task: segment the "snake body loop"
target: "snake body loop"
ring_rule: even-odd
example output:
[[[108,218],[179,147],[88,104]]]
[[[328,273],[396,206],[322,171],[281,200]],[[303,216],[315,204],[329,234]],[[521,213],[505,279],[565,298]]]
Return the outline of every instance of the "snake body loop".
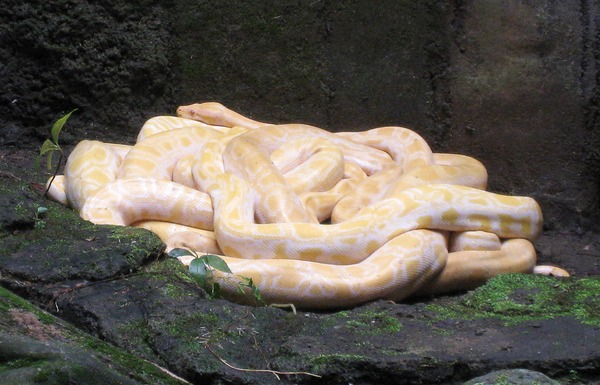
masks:
[[[85,140],[78,144],[68,159],[64,176],[56,178],[49,193],[55,200],[68,205],[94,223],[138,226],[155,232],[171,247],[184,247],[203,253],[221,254],[235,275],[214,272],[225,294],[240,301],[236,277],[250,277],[268,303],[289,303],[308,308],[335,308],[352,306],[377,299],[401,300],[409,296],[470,289],[498,274],[513,272],[565,275],[563,269],[535,265],[536,256],[532,243],[543,229],[540,206],[531,198],[500,195],[486,191],[487,175],[484,165],[469,156],[434,153],[417,133],[402,127],[382,127],[362,132],[331,133],[313,126],[298,124],[268,124],[250,119],[217,103],[203,103],[178,107],[178,117],[153,117],[144,124],[133,147]]]

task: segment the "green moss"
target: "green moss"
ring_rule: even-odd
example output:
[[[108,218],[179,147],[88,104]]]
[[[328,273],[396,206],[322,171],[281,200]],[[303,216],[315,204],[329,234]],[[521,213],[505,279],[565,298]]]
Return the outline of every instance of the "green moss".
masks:
[[[158,236],[150,231],[145,229],[137,228],[126,226],[111,226],[111,233],[108,238],[115,241],[119,243],[129,243],[135,245],[142,245],[153,244],[158,242]],[[136,251],[135,247],[133,250]]]
[[[441,361],[433,357],[427,356],[423,356],[420,361],[419,363],[419,367],[425,370],[429,368],[438,368],[438,369],[445,364]],[[447,362],[445,365],[449,365]]]
[[[52,373],[52,370],[47,366],[42,369],[38,370],[33,379],[34,382],[45,382],[49,380]]]
[[[583,383],[581,374],[576,370],[570,370],[568,374],[568,375],[563,378],[559,379],[564,382],[562,383],[569,384],[579,384]]]
[[[165,374],[155,366],[119,348],[84,334],[72,327],[63,323],[58,319],[31,304],[25,300],[0,286],[0,319],[5,319],[7,310],[18,309],[22,311],[27,311],[35,315],[42,323],[56,325],[61,331],[62,338],[69,340],[71,344],[92,350],[96,355],[103,356],[117,367],[126,368],[128,374],[143,383],[159,383],[167,385],[181,384],[182,383]],[[35,378],[42,382],[46,378],[53,378],[70,373],[78,375],[84,379],[87,369],[72,363],[68,364],[69,372],[64,372],[64,366],[59,359],[55,362],[37,357],[30,357],[11,360],[0,363],[0,373],[11,370],[23,368],[35,369]]]
[[[227,330],[223,328],[223,322],[217,314],[209,313],[198,313],[178,317],[173,320],[160,322],[155,327],[167,333],[181,341],[180,349],[193,352],[204,351],[204,347],[206,343],[217,343],[223,340],[230,340],[240,337],[235,333]]]
[[[333,314],[332,317],[333,318],[338,318],[342,319],[345,318],[349,318],[350,314],[350,311],[340,311],[338,312]]]
[[[358,313],[353,321],[348,321],[353,323],[355,327],[370,335],[381,334],[391,334],[399,332],[402,329],[403,325],[398,319],[391,316],[385,312],[368,310],[368,311]]]
[[[511,385],[515,383],[509,379],[507,375],[502,374],[496,377],[492,385]],[[488,382],[478,382],[473,385],[487,385],[490,383]],[[534,381],[530,383],[527,384],[530,385],[541,385],[539,381]]]
[[[120,367],[127,368],[127,372],[130,377],[143,383],[158,383],[166,385],[180,385],[181,382],[167,375],[160,369],[151,363],[129,353],[121,349],[92,337],[83,337],[81,340],[81,345],[98,353],[104,355],[109,356],[114,363]]]
[[[28,357],[26,358],[22,358],[6,361],[0,363],[0,374],[7,371],[22,368],[40,367],[46,364],[46,360],[32,357]]]
[[[148,264],[145,270],[148,275],[159,275],[163,277],[170,277],[173,283],[174,281],[195,285],[193,286],[200,287],[194,277],[189,271],[187,267],[181,263],[175,258],[168,258],[155,263]]]
[[[171,283],[168,283],[163,286],[162,290],[164,294],[172,298],[181,298],[189,296],[193,294],[181,287]]]
[[[154,353],[149,341],[153,338],[153,336],[148,326],[147,321],[143,320],[135,320],[129,322],[118,328],[118,334],[120,335],[127,336],[127,343],[131,346],[135,346],[136,354],[151,357]]]
[[[78,214],[74,211],[56,203],[48,201],[46,205],[43,206],[47,208],[47,210],[44,214],[43,219],[51,225],[60,229],[61,227],[64,231],[69,232],[73,230],[73,223],[77,223],[77,226],[84,230],[90,230],[95,226],[90,222],[81,220]]]
[[[311,330],[320,334],[324,333],[328,330],[334,328],[343,328],[353,333],[358,334],[372,335],[391,334],[399,332],[403,326],[399,320],[386,312],[374,309],[366,308],[350,311],[341,311],[321,317],[318,325],[311,324]]]
[[[462,319],[495,318],[502,320],[507,324],[515,324],[527,321],[553,318],[564,316],[573,317],[585,324],[600,326],[600,278],[566,279],[559,280],[554,278],[538,275],[508,274],[493,278],[485,285],[466,295],[463,300],[458,303],[443,306],[432,304],[427,309],[434,311],[437,315],[436,319]]]
[[[207,350],[206,346],[210,343],[216,346],[222,341],[230,341],[239,336],[223,330],[223,321],[215,314],[194,314],[177,316],[174,320],[165,321],[152,321],[152,325],[146,325],[139,321],[133,322],[120,329],[120,332],[129,333],[128,338],[134,346],[147,348],[151,354],[154,329],[163,335],[168,335],[177,341],[174,347],[173,354],[179,354],[195,358],[196,363],[206,371],[217,370],[221,365]]]
[[[455,332],[455,330],[453,330],[432,326],[432,331],[441,336],[449,336],[454,334]]]
[[[25,205],[24,202],[18,202],[15,206],[15,213],[24,217],[28,217],[29,216],[33,217],[35,213],[36,212],[30,212],[31,207]],[[3,191],[4,195],[7,192]]]
[[[127,260],[135,264],[140,262],[146,258],[154,251],[159,250],[164,250],[164,244],[157,235],[148,230],[144,229],[125,226],[110,226],[110,234],[107,238],[117,243],[127,243],[130,250],[126,255]]]
[[[45,324],[51,324],[55,322],[55,318],[50,314],[36,307],[31,304],[26,300],[6,289],[0,286],[0,314],[4,313],[12,309],[19,309],[27,311],[34,314],[38,319],[41,322]]]

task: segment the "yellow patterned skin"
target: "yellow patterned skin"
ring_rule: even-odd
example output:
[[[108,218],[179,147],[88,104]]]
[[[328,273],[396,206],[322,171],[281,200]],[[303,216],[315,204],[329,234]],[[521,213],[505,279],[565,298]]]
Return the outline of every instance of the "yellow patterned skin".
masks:
[[[116,179],[118,168],[123,158],[130,148],[129,146],[116,145],[104,143],[97,141],[83,140],[73,150],[69,157],[65,166],[64,181],[67,203],[75,210],[80,211],[86,200],[98,190],[106,184]]]
[[[191,119],[173,116],[158,116],[148,119],[139,131],[136,142],[140,142],[146,138],[155,134],[180,128],[196,127],[207,128],[218,131],[225,132],[229,132],[229,127],[215,125],[211,125]]]
[[[199,103],[186,106],[180,106],[177,110],[177,115],[182,118],[198,121],[207,124],[228,127],[238,126],[250,129],[258,128],[267,124],[260,122],[248,118],[216,102],[207,102],[203,103]]]
[[[84,218],[95,223],[138,226],[156,232],[170,248],[179,247],[222,255],[235,275],[216,272],[214,278],[231,299],[247,302],[252,296],[239,296],[238,277],[250,277],[268,303],[291,303],[304,308],[342,308],[378,299],[401,300],[412,295],[426,295],[473,288],[495,275],[511,272],[565,275],[564,269],[537,265],[533,242],[543,229],[540,206],[531,198],[500,195],[485,191],[488,176],[484,166],[474,158],[453,154],[435,154],[417,133],[402,127],[382,127],[362,132],[331,133],[313,126],[298,124],[268,124],[252,120],[215,102],[178,107],[178,117],[154,117],[145,123],[134,146],[125,146],[83,140],[69,157],[64,176],[58,176],[49,192],[53,199],[73,207]]]

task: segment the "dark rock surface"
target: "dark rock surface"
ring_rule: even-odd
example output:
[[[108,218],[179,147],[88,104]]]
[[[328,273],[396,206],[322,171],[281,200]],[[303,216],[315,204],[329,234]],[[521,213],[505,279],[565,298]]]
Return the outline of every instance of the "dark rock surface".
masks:
[[[597,383],[600,364],[598,281],[600,273],[599,201],[600,6],[590,0],[505,3],[450,1],[382,1],[367,7],[359,1],[187,2],[179,0],[147,1],[55,2],[5,0],[0,8],[0,235],[0,284],[90,334],[168,369],[197,384],[312,383],[316,384],[419,383],[457,384],[496,369],[523,368],[538,371],[566,383]],[[379,302],[343,312],[293,314],[286,309],[241,307],[221,300],[208,300],[183,267],[162,255],[162,244],[146,232],[88,225],[69,211],[45,200],[36,192],[47,177],[32,165],[53,121],[74,108],[78,108],[60,138],[66,151],[83,138],[130,144],[146,118],[173,113],[178,105],[213,99],[257,119],[274,122],[303,122],[334,130],[366,129],[382,125],[404,125],[421,133],[436,150],[477,156],[489,169],[491,190],[535,197],[542,205],[547,230],[537,244],[540,261],[567,268],[575,278],[522,281],[517,275],[496,280],[475,293],[396,304]],[[28,356],[50,363],[56,375],[79,380],[78,374],[61,365],[81,349],[82,343],[49,334],[32,334],[16,303],[0,301],[2,341],[20,341],[30,346]],[[0,382],[21,369],[31,379],[33,363],[14,352],[0,357]],[[139,383],[169,383],[173,377],[146,377],[138,365],[117,373]],[[89,370],[108,361],[103,355],[101,364],[91,357],[76,362]],[[317,374],[276,375],[268,370]],[[494,295],[499,291],[511,299],[508,304]],[[50,208],[44,215],[36,215],[39,206]],[[228,365],[263,371],[241,371]],[[59,341],[52,347],[43,341]]]
[[[383,1],[368,7],[355,0],[336,2],[317,1],[241,2],[230,1],[192,3],[176,0],[126,2],[111,0],[94,3],[63,1],[56,4],[37,0],[25,3],[7,0],[0,9],[0,56],[3,90],[0,96],[0,117],[3,129],[0,136],[4,144],[44,140],[49,125],[64,113],[79,108],[73,119],[74,129],[64,133],[64,144],[73,144],[84,138],[130,142],[145,119],[160,114],[172,114],[178,105],[214,100],[257,119],[275,122],[304,122],[332,130],[362,130],[383,125],[402,125],[419,131],[437,151],[456,152],[478,157],[488,168],[492,190],[534,196],[543,204],[548,230],[584,232],[598,227],[600,166],[599,94],[598,18],[600,7],[596,2],[499,3],[452,1]]]
[[[11,385],[16,384],[23,385],[45,383],[57,384],[61,383],[98,384],[112,384],[135,385],[140,383],[116,372],[109,366],[94,356],[92,350],[87,351],[56,342],[46,343],[28,337],[1,333],[0,338],[0,345],[3,362],[15,367],[3,371],[0,380],[0,384]],[[26,364],[16,364],[20,360],[28,360]]]
[[[488,374],[471,380],[465,383],[465,385],[489,385],[500,384],[500,383],[508,385],[530,384],[549,385],[560,385],[560,382],[551,379],[543,374],[523,369],[515,369],[511,370],[502,370],[494,372]]]
[[[132,385],[151,384],[179,384],[186,383],[164,369],[91,336],[65,322],[34,306],[5,289],[0,288],[0,384],[7,385],[51,384],[55,385],[78,384]]]
[[[47,123],[57,112],[79,108],[87,131],[93,132],[98,126],[119,130],[142,123],[146,114],[156,109],[164,111],[165,97],[171,93],[173,72],[169,68],[173,55],[172,42],[163,20],[168,12],[164,7],[147,2],[135,2],[105,1],[98,3],[64,1],[56,2],[35,1],[25,2],[7,0],[0,9],[0,55],[2,66],[3,91],[0,95],[0,114],[5,122],[14,122],[22,128],[20,140],[31,133],[31,128],[38,128]]]
[[[216,299],[207,299],[198,284],[180,263],[163,255],[163,244],[150,232],[114,226],[95,226],[78,218],[72,211],[44,199],[34,191],[39,188],[33,180],[16,177],[17,170],[30,170],[24,163],[17,164],[13,153],[12,162],[1,172],[0,221],[3,225],[0,241],[0,284],[96,337],[167,369],[194,384],[300,384],[370,384],[374,383],[407,384],[456,384],[493,370],[518,367],[542,372],[554,378],[573,383],[598,381],[600,362],[600,277],[561,279],[536,276],[510,275],[495,279],[476,291],[464,295],[417,299],[407,304],[395,304],[381,301],[339,312],[298,312],[272,307],[251,308]],[[23,364],[22,360],[34,360],[40,355],[55,373],[77,375],[57,362],[66,362],[80,348],[72,341],[66,346],[51,344],[59,353],[34,340],[43,338],[31,331],[28,323],[14,304],[0,306],[14,320],[0,329],[8,338],[0,374],[15,375],[14,369],[24,367],[24,379],[34,375],[30,366]],[[84,373],[96,371],[93,357],[78,361]],[[15,332],[27,335],[23,351],[14,351]],[[43,214],[35,215],[40,206],[49,209]],[[125,373],[137,381],[136,370]]]

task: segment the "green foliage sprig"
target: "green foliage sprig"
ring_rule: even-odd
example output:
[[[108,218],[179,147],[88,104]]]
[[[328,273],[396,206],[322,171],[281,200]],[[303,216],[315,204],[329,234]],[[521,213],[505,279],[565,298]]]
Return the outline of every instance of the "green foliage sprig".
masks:
[[[46,223],[44,219],[45,215],[48,210],[46,207],[40,206],[39,208],[38,206],[34,215],[34,227],[37,229],[42,229],[45,227]]]
[[[190,273],[194,275],[202,287],[211,298],[221,298],[221,288],[218,282],[214,282],[214,271],[217,270],[229,274],[233,274],[226,262],[220,257],[216,255],[210,254],[199,256],[196,252],[181,248],[174,248],[167,254],[172,257],[192,256],[194,257],[189,266]],[[238,292],[243,295],[250,293],[255,303],[263,305],[266,303],[260,293],[259,289],[254,283],[252,278],[240,276],[236,283]]]
[[[59,135],[70,115],[77,110],[75,109],[55,121],[50,131],[51,137],[45,140],[41,147],[38,159],[38,164],[41,157],[46,156],[46,167],[48,171],[52,171],[53,155],[55,152],[59,152],[59,158],[55,170],[45,191],[44,196],[47,194],[49,189],[57,175],[61,165],[64,153],[59,143]]]

